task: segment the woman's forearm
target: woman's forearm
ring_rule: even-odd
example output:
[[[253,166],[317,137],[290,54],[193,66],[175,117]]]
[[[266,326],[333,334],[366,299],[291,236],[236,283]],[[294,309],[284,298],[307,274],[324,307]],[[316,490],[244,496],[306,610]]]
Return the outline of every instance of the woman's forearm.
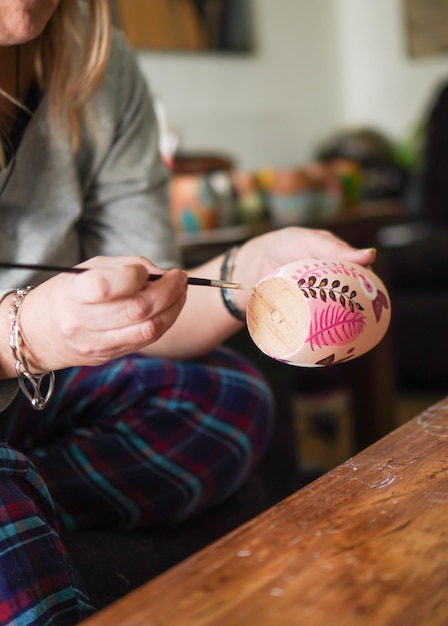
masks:
[[[179,316],[173,325],[157,342],[144,348],[142,352],[148,355],[176,358],[193,358],[203,355],[224,341],[244,325],[230,314],[224,304],[220,288],[190,285],[188,289],[186,302]],[[204,264],[188,271],[191,276],[210,278],[220,278],[224,255],[221,255]],[[241,295],[238,290],[233,290],[236,298]],[[245,306],[243,301],[237,306],[243,310]]]

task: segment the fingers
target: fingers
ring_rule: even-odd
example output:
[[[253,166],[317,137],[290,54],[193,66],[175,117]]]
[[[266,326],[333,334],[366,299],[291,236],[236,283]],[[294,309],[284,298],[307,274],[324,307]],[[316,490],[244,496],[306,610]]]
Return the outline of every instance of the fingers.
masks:
[[[340,251],[339,258],[343,258],[363,266],[369,266],[373,264],[376,258],[376,248],[367,248],[365,249],[346,249]]]
[[[125,324],[111,324],[108,329],[100,328],[91,328],[90,333],[76,338],[76,346],[81,362],[88,362],[92,364],[100,364],[109,360],[138,350],[145,346],[155,342],[171,327],[176,320],[185,302],[185,297],[176,299],[170,306],[153,311],[150,315],[143,315],[137,322]]]
[[[261,278],[281,266],[291,262],[309,258],[320,259],[342,259],[365,266],[373,264],[376,257],[376,252],[375,248],[356,249],[329,231],[304,227],[292,226],[269,232],[248,241],[241,246],[233,273],[233,280],[250,284],[255,284]]]
[[[315,230],[310,231],[312,239],[312,247],[313,257],[320,258],[326,256],[330,258],[341,258],[364,265],[370,265],[375,261],[376,255],[376,250],[374,247],[362,249],[355,248],[329,231],[323,230]]]
[[[82,265],[93,269],[80,274],[61,274],[43,283],[32,292],[22,312],[23,333],[26,339],[27,356],[36,371],[82,365],[96,365],[144,347],[160,338],[174,324],[185,302],[188,274],[178,269],[167,271],[160,280],[153,282],[148,281],[149,271],[160,273],[159,269],[148,261],[134,258],[122,264],[101,259],[93,259]]]
[[[94,303],[105,302],[131,295],[147,286],[150,272],[162,273],[159,269],[144,258],[118,257],[113,258],[103,257],[98,257],[81,264],[76,267],[84,267],[90,270],[77,275],[73,279],[73,297],[80,302],[86,303]]]
[[[96,364],[109,361],[112,358],[135,352],[146,346],[155,342],[174,324],[180,312],[183,303],[179,301],[171,307],[137,324],[125,326],[104,331],[96,335],[95,342],[93,351],[93,345],[89,340],[83,345],[78,342],[78,350],[88,358],[92,353]]]
[[[138,273],[134,275],[132,271],[118,272],[120,276],[109,276],[108,270],[99,277],[93,276],[93,271],[88,283],[88,294],[83,291],[84,282],[77,285],[77,291],[74,297],[79,296],[78,302],[87,306],[86,313],[89,317],[89,326],[92,331],[105,329],[106,325],[114,329],[119,329],[132,325],[143,324],[150,319],[159,317],[165,312],[179,312],[185,302],[187,278],[186,272],[176,269],[165,273],[161,279],[154,282],[148,282],[148,273],[145,269],[142,281]],[[129,279],[123,284],[119,281]],[[85,275],[80,275],[75,278],[81,278]],[[154,323],[160,325],[158,319]],[[170,315],[165,319],[171,319]]]
[[[369,265],[373,263],[376,257],[376,250],[373,248],[359,249],[355,248],[331,232],[326,230],[301,227],[288,227],[280,231],[280,239],[278,249],[283,251],[285,262],[306,258],[339,258],[358,263],[362,265]]]

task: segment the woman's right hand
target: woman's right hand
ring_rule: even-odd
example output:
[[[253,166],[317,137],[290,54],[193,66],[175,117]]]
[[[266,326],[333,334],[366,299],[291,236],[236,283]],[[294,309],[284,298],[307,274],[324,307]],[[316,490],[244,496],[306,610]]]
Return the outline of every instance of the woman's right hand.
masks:
[[[97,257],[82,263],[78,267],[87,267],[91,270],[78,274],[62,273],[38,286],[27,295],[22,304],[20,324],[23,341],[23,352],[32,373],[80,365],[95,366],[140,349],[156,341],[173,325],[185,302],[187,287],[187,274],[180,269],[168,270],[160,280],[150,282],[147,277],[151,273],[160,273],[160,269],[143,257]]]

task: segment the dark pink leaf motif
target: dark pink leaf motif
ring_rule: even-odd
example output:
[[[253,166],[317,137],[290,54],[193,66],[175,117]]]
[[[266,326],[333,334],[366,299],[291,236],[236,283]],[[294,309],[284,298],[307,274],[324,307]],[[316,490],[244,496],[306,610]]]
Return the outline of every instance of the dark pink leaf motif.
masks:
[[[345,362],[349,360],[354,358],[355,355],[349,355],[345,357],[338,359],[335,358],[335,354],[332,354],[327,357],[316,362],[315,365],[322,366],[328,366]]]
[[[347,356],[337,359],[334,353],[327,356],[322,359],[318,360],[314,365],[323,366],[327,366],[344,362],[354,358],[355,356],[355,347],[353,347],[348,350]]]
[[[379,322],[381,317],[383,308],[389,309],[389,302],[386,295],[382,291],[378,290],[376,298],[372,301],[375,317],[377,322]]]
[[[323,346],[338,345],[343,345],[355,340],[363,331],[365,326],[365,317],[360,310],[351,310],[345,307],[341,307],[338,303],[334,303],[321,307],[315,307],[310,325],[310,331],[306,340],[310,345],[311,349],[320,348]]]
[[[335,360],[335,356],[336,355],[332,354],[316,362],[316,365],[327,366],[334,364]]]

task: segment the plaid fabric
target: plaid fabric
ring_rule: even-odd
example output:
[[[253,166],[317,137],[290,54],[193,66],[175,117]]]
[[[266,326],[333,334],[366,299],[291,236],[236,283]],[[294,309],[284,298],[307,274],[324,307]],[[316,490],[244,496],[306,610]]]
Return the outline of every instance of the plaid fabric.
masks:
[[[48,408],[37,414],[20,394],[0,418],[0,438],[13,448],[3,447],[4,457],[0,459],[0,547],[14,545],[14,558],[2,557],[0,569],[0,624],[73,624],[91,610],[57,537],[53,509],[43,479],[53,499],[60,522],[71,529],[103,525],[137,529],[184,520],[223,500],[240,486],[266,447],[272,428],[272,395],[265,381],[247,360],[229,349],[221,348],[200,361],[188,362],[146,358],[135,354],[96,368],[75,368],[57,373],[56,392]]]
[[[56,532],[57,524],[54,509],[47,489],[30,462],[20,453],[0,443],[0,625],[33,626],[48,624],[66,626],[76,624],[94,611],[93,607],[89,605],[80,580],[71,565]]]

